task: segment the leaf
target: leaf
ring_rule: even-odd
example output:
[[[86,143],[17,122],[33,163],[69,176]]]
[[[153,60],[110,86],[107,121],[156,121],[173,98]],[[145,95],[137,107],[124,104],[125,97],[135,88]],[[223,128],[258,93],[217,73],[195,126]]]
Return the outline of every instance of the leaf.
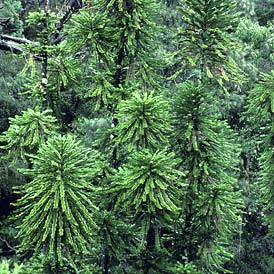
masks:
[[[206,73],[207,77],[212,78],[213,78],[213,76],[209,68],[207,66],[205,67],[206,69]]]

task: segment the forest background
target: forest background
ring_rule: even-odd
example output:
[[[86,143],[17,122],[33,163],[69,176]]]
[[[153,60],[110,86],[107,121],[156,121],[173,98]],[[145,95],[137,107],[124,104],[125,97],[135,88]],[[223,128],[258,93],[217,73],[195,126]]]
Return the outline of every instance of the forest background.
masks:
[[[193,274],[210,273],[266,274],[274,273],[274,186],[274,120],[274,73],[273,69],[274,53],[274,2],[270,0],[161,0],[95,0],[91,1],[1,0],[0,5],[0,233],[0,274],[17,273],[185,273]]]

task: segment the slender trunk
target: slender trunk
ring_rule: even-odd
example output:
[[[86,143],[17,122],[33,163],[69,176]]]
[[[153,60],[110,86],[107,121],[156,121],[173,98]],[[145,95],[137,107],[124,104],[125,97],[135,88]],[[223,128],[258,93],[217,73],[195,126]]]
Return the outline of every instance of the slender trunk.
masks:
[[[122,65],[124,57],[124,42],[125,44],[124,37],[124,32],[121,33],[120,40],[121,46],[117,56],[116,65],[116,73],[115,71],[113,86],[116,88],[118,88],[121,83],[122,79]],[[112,153],[111,158],[111,166],[117,169],[118,167],[117,156],[118,150],[117,152],[117,147],[115,146]],[[113,118],[112,119],[112,124],[111,124],[113,128],[117,127],[118,123],[118,120],[115,118],[114,117],[116,111],[116,107],[112,105],[111,106],[109,105],[108,107],[111,112]],[[116,137],[115,135],[114,138]]]
[[[48,35],[49,17],[49,0],[45,0],[44,10],[45,14],[44,27],[44,35],[43,40],[44,40],[42,62],[42,86],[45,92],[47,88],[47,76],[48,58],[47,50],[48,40]]]
[[[109,258],[108,251],[106,246],[105,239],[102,244],[101,258],[101,262],[102,274],[108,274],[109,272]]]
[[[146,237],[146,246],[144,262],[144,274],[148,274],[151,268],[151,266],[150,262],[152,258],[151,257],[151,253],[152,255],[154,248],[155,250],[155,229],[152,223],[151,216],[149,222],[149,228]]]
[[[43,52],[42,56],[42,60],[41,77],[42,77],[41,84],[43,92],[43,95],[44,93],[46,97],[48,102],[51,104],[52,110],[53,108],[53,104],[51,96],[48,95],[47,85],[48,83],[48,74],[47,76],[48,68],[48,55],[47,50],[48,42],[48,38],[49,18],[49,8],[50,2],[49,0],[45,0],[44,5],[44,9],[45,17],[43,29],[43,46],[42,44],[43,49],[42,52]]]

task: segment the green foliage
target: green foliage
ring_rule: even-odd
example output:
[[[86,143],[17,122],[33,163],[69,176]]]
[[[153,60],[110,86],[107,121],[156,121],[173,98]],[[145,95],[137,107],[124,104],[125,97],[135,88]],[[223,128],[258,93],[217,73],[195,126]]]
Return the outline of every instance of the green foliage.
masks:
[[[0,263],[0,273],[3,274],[23,274],[24,272],[22,270],[23,265],[21,264],[19,265],[16,263],[13,264],[13,269],[11,269],[10,264],[8,261],[4,260]]]
[[[266,25],[269,21],[273,20],[273,15],[272,11],[273,7],[273,2],[270,0],[261,1],[259,0],[254,0],[255,4],[255,12],[259,22],[262,25]]]
[[[81,272],[81,270],[85,268],[85,264],[83,263],[81,268],[77,268],[73,265],[71,264],[67,258],[63,257],[63,261],[64,261],[62,266],[58,266],[57,270],[54,261],[53,262],[47,261],[45,254],[42,253],[37,256],[23,261],[22,270],[20,273],[25,274],[33,274],[31,273],[40,274],[50,274],[55,273],[62,274],[83,273],[93,273],[92,271],[88,272]],[[76,265],[79,262],[75,262]],[[91,267],[95,267],[92,264]]]
[[[202,274],[202,272],[198,270],[196,266],[193,263],[189,262],[191,263],[187,263],[183,265],[184,264],[177,263],[177,264],[172,273],[176,273],[189,274]]]
[[[161,145],[167,144],[168,140],[168,134],[171,132],[170,121],[168,110],[168,102],[161,95],[157,95],[153,92],[142,92],[138,91],[133,93],[130,99],[121,101],[118,106],[116,117],[118,119],[119,123],[115,130],[117,136],[115,139],[116,144],[119,145],[128,144],[129,150],[136,148],[148,147],[156,149]]]
[[[8,27],[3,29],[4,33],[8,34],[21,35],[22,35],[23,29],[23,24],[20,15],[22,11],[22,5],[21,1],[15,0],[5,0],[0,2],[0,18],[9,18],[9,22]],[[0,33],[2,33],[2,29],[0,24]]]
[[[255,1],[253,0],[237,0],[238,8],[243,16],[246,17],[254,18],[255,16]]]
[[[81,67],[77,59],[74,58],[70,56],[65,57],[66,53],[64,49],[60,48],[62,49],[56,50],[56,55],[54,59],[52,57],[49,61],[49,71],[48,80],[50,83],[49,87],[50,89],[56,91],[54,92],[60,96],[60,92],[65,89],[69,86],[72,87],[71,86],[76,83],[79,87],[79,83],[78,81],[81,74],[81,70],[80,69]]]
[[[55,25],[57,22],[56,14],[50,12],[46,15],[44,10],[42,9],[38,11],[33,11],[28,13],[28,18],[27,16],[26,22],[28,25],[28,27],[31,27],[35,33],[35,34],[37,38],[37,42],[40,42],[42,46],[43,45],[48,42],[50,30],[51,31],[55,31]],[[45,25],[47,25],[46,29]],[[38,49],[38,48],[39,47],[35,48]]]
[[[250,91],[249,96],[250,105],[249,108],[249,112],[254,114],[260,117],[267,116],[268,114],[272,114],[274,111],[274,100],[273,91],[274,75],[274,71],[270,71],[272,72],[267,74],[266,73],[262,73],[259,82],[255,85],[254,89]]]
[[[259,76],[259,72],[263,72],[268,73],[271,68],[272,68],[273,64],[274,49],[273,42],[273,25],[269,24],[268,26],[260,26],[258,23],[246,18],[242,18],[240,21],[235,33],[240,42],[243,46],[241,51],[236,53],[235,58],[237,62],[245,72],[248,76],[249,82],[253,83]]]
[[[260,160],[260,166],[261,170],[260,174],[261,176],[260,181],[262,188],[262,201],[265,205],[266,217],[265,219],[270,226],[270,232],[273,236],[274,220],[273,203],[274,199],[274,195],[273,186],[274,182],[273,177],[273,166],[274,162],[273,157],[273,153],[271,148],[273,147],[273,129],[274,125],[272,123],[272,126],[268,128],[269,132],[270,133],[266,136],[268,137],[264,139],[265,145],[265,150]]]
[[[102,248],[103,248],[118,261],[122,262],[126,261],[126,257],[130,255],[134,251],[133,245],[129,246],[129,243],[132,243],[132,237],[134,225],[128,224],[119,217],[115,216],[113,212],[102,209],[97,217],[98,233],[102,240]]]
[[[266,125],[266,136],[261,136],[260,140],[264,151],[260,159],[260,180],[262,191],[262,201],[265,205],[265,210],[267,214],[266,219],[271,228],[270,232],[272,232],[274,225],[273,203],[274,199],[273,182],[273,153],[272,149],[273,145],[273,136],[274,120],[273,122],[274,104],[273,90],[274,78],[273,71],[269,74],[261,73],[261,78],[249,95],[249,112],[255,114],[259,117],[265,118],[267,117],[269,121]]]
[[[124,206],[129,206],[134,208],[138,212],[156,213],[158,211],[169,211],[175,213],[179,210],[176,205],[176,186],[180,186],[180,181],[178,181],[178,176],[183,175],[174,168],[178,162],[174,159],[174,155],[165,151],[157,151],[153,154],[147,149],[134,153],[130,159],[128,164],[121,168],[111,187],[111,192],[120,192],[118,202]]]
[[[137,225],[141,229],[142,239],[139,245],[140,251],[137,258],[141,260],[143,273],[149,273],[150,269],[154,274],[153,269],[159,269],[159,264],[166,256],[164,249],[162,254],[163,243],[159,231],[161,226],[170,224],[175,217],[179,213],[178,200],[177,196],[179,191],[184,191],[183,173],[175,169],[178,162],[174,159],[174,154],[163,150],[159,150],[153,153],[147,149],[143,149],[133,154],[130,158],[128,163],[119,169],[111,184],[108,192],[113,193],[111,197],[115,197],[116,202],[115,209],[124,212],[131,210],[131,215],[134,221],[138,220]]]
[[[270,31],[267,27],[261,26],[260,26],[258,22],[253,22],[250,20],[245,18],[241,20],[240,19],[239,25],[237,31],[237,33],[241,38],[243,42],[255,47],[256,49],[261,44],[265,42],[266,38],[270,37]]]
[[[23,44],[6,37],[0,36],[1,59],[0,72],[0,127],[1,155],[9,154],[0,163],[0,251],[2,258],[16,252],[11,261],[0,263],[0,272],[12,273],[16,262],[23,274],[40,273],[133,273],[164,273],[214,274],[221,273],[273,273],[273,264],[273,180],[273,135],[274,129],[273,74],[274,46],[271,1],[247,0],[240,1],[218,0],[124,0],[48,1],[49,13],[45,12],[47,1],[20,1],[2,0],[0,4],[0,33],[23,36],[34,42]],[[5,43],[20,47],[25,51],[18,59],[16,54],[6,52]],[[247,89],[249,96],[249,110],[245,112]],[[243,195],[246,208],[243,213],[240,195]],[[248,83],[243,76],[241,69],[248,75]],[[103,155],[87,148],[100,149]],[[72,133],[81,138],[81,142],[72,137]],[[15,164],[8,168],[9,159]],[[225,96],[223,90],[228,91],[230,96]],[[54,135],[61,132],[67,136]],[[19,164],[27,168],[18,169]],[[19,244],[18,252],[13,248]]]
[[[44,143],[48,136],[54,133],[57,128],[56,123],[56,119],[51,115],[51,111],[47,110],[42,112],[31,109],[29,109],[25,111],[24,110],[22,115],[17,115],[13,118],[10,118],[10,126],[8,130],[4,132],[0,138],[0,142],[6,144],[0,147],[8,152],[7,158],[11,159],[14,164],[19,158],[26,161],[26,154],[28,153],[35,152],[38,148],[38,146]]]
[[[118,51],[122,49],[124,55],[128,56],[127,62],[131,63],[135,63],[136,66],[140,66],[144,65],[145,61],[144,57],[151,51],[151,39],[153,36],[152,30],[155,29],[155,23],[151,20],[155,14],[157,7],[156,2],[147,0],[143,1],[134,0],[128,1],[129,0],[119,1],[115,0],[109,1],[103,1],[98,2],[98,7],[103,14],[112,19],[112,22],[115,27],[119,29],[119,40]],[[144,66],[144,69],[148,68]]]
[[[238,192],[234,190],[236,181],[235,174],[235,156],[237,152],[235,145],[232,145],[233,141],[233,134],[225,122],[220,120],[216,114],[211,102],[213,101],[212,95],[208,89],[201,84],[190,82],[186,82],[180,86],[174,105],[175,113],[175,119],[174,121],[176,130],[174,142],[177,147],[178,155],[181,159],[181,164],[186,173],[187,193],[182,197],[181,201],[183,209],[181,214],[184,218],[184,222],[181,226],[182,232],[182,248],[190,259],[196,261],[200,268],[207,274],[222,268],[225,261],[229,260],[232,255],[229,249],[229,242],[233,233],[237,231],[237,227],[240,223],[240,216],[241,200]]]
[[[9,125],[8,124],[8,117],[10,117],[14,116],[17,112],[16,99],[15,101],[12,97],[2,93],[0,95],[1,96],[0,107],[0,131],[1,133],[7,129]]]
[[[102,132],[107,132],[110,127],[111,121],[108,121],[111,119],[101,118],[96,118],[92,119],[84,118],[79,118],[74,124],[74,128],[77,133],[80,137],[83,143],[86,147],[95,147],[101,145],[99,142],[101,135]]]
[[[49,138],[46,144],[41,145],[36,155],[31,156],[31,161],[34,168],[28,169],[21,169],[22,173],[33,177],[33,180],[17,189],[18,194],[21,194],[21,198],[16,202],[17,210],[17,218],[23,218],[21,225],[18,226],[19,231],[17,237],[21,238],[20,249],[27,252],[34,245],[36,255],[43,248],[48,258],[61,264],[63,263],[63,254],[67,255],[72,265],[71,254],[80,254],[88,252],[87,245],[91,241],[90,236],[96,234],[96,226],[92,216],[96,208],[93,204],[93,196],[94,188],[91,183],[94,179],[98,170],[98,164],[88,156],[91,151],[81,146],[79,142],[70,136],[57,136]]]
[[[150,84],[156,85],[153,69],[156,65],[154,52],[156,47],[155,40],[155,24],[153,18],[157,6],[154,1],[96,1],[91,8],[85,9],[73,17],[72,25],[67,28],[70,37],[69,40],[73,49],[82,49],[83,56],[93,56],[89,63],[89,71],[91,87],[86,96],[95,99],[97,110],[106,106],[113,111],[125,92],[121,85],[127,84],[129,87],[134,82],[141,82],[144,87]]]
[[[241,80],[239,74],[239,70],[234,60],[230,57],[229,53],[236,45],[228,34],[230,32],[237,26],[237,15],[235,11],[236,3],[235,1],[226,1],[214,0],[210,1],[186,0],[182,2],[182,6],[180,9],[184,26],[180,28],[178,33],[179,41],[179,49],[175,54],[175,60],[176,64],[179,68],[176,75],[183,72],[187,66],[202,73],[202,77],[205,76],[217,82],[223,87],[223,80],[228,81],[233,79],[236,80]]]
[[[273,257],[274,253],[272,248],[274,243],[273,238],[261,233],[266,233],[267,229],[257,227],[257,223],[253,219],[252,227],[245,229],[244,230],[250,234],[245,236],[242,240],[234,260],[234,265],[231,269],[233,273],[242,274],[259,274],[264,273],[269,274],[274,271],[274,261]]]
[[[22,109],[26,108],[27,103],[18,96],[19,91],[22,85],[23,79],[17,77],[17,73],[19,72],[23,65],[23,61],[10,54],[6,54],[0,51],[0,57],[1,61],[0,66],[0,132],[7,130],[8,126],[8,118],[13,117]]]
[[[110,29],[110,18],[104,14],[96,12],[96,9],[92,8],[87,9],[83,9],[77,14],[73,16],[71,24],[66,31],[69,33],[69,40],[71,44],[71,49],[77,50],[81,49],[85,49],[91,52],[98,62],[100,60],[109,61],[110,48],[118,37],[118,32],[114,33],[110,32],[115,29]]]
[[[113,50],[116,46],[119,35],[119,31],[112,24],[111,19],[103,13],[97,11],[95,7],[87,9],[81,10],[79,14],[73,16],[72,24],[67,27],[67,31],[69,34],[69,38],[70,48],[74,51],[81,50],[84,57],[92,56],[92,58],[89,62],[89,72],[92,87],[87,91],[86,96],[90,98],[94,98],[96,101],[96,109],[106,106],[112,99],[112,94],[114,91],[113,82],[113,73],[112,71],[115,66],[114,61],[114,54]]]

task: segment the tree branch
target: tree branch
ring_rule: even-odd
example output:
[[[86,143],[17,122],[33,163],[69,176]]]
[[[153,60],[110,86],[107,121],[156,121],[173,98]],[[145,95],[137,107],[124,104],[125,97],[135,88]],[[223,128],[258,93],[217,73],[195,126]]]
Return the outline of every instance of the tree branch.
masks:
[[[54,45],[59,43],[65,38],[65,34],[60,34],[60,32],[63,28],[65,23],[70,19],[72,13],[82,8],[82,1],[78,0],[68,0],[66,4],[65,11],[62,17],[59,22],[56,26],[56,29],[57,33],[53,34],[50,43],[50,45]],[[24,53],[24,49],[19,45],[23,45],[30,44],[37,45],[37,43],[24,38],[15,37],[8,35],[2,35],[4,34],[0,35],[0,50],[7,51],[11,52],[15,54],[20,54]],[[3,21],[6,22],[7,18]]]
[[[13,247],[9,244],[7,240],[3,239],[4,238],[0,237],[0,240],[5,243],[8,248],[16,253],[19,251]]]
[[[18,47],[17,45],[7,42],[4,41],[0,39],[0,50],[7,51],[17,54],[21,54],[25,52],[24,51],[23,49]]]
[[[5,41],[10,41],[20,44],[34,44],[36,43],[32,41],[24,38],[15,37],[7,35],[0,35],[0,38]],[[36,44],[38,44],[37,42]]]
[[[56,28],[58,31],[62,30],[62,29],[64,25],[69,19],[73,10],[77,10],[81,8],[82,8],[82,1],[76,0],[69,0],[67,4],[66,5],[65,11],[62,17],[59,22],[56,26]]]
[[[83,1],[75,0],[69,0],[66,5],[65,10],[62,17],[59,22],[56,26],[57,33],[53,34],[52,37],[50,44],[53,45],[58,43],[62,41],[65,37],[65,35],[64,34],[60,34],[60,32],[63,28],[65,23],[69,20],[73,12],[73,11],[77,10],[76,11],[83,7],[82,2]]]

